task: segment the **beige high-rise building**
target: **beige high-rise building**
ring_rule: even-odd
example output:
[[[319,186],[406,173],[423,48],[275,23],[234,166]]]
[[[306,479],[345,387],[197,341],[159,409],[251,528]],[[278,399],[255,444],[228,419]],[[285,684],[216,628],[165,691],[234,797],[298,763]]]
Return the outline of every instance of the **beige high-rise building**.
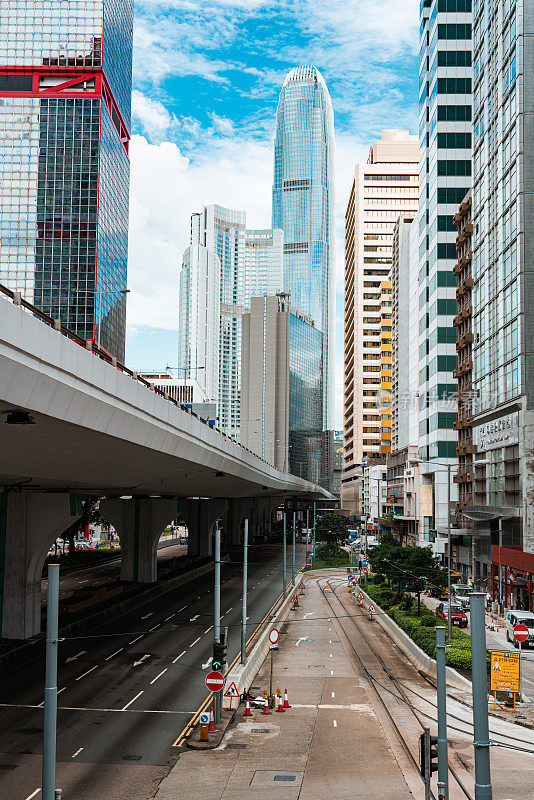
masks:
[[[345,215],[345,316],[344,349],[344,463],[342,483],[342,507],[361,514],[360,479],[362,462],[388,452],[387,432],[390,413],[391,362],[391,338],[386,335],[387,327],[385,323],[391,302],[390,272],[394,226],[400,215],[414,215],[418,207],[418,137],[401,130],[384,130],[379,141],[373,142],[367,164],[357,164]]]

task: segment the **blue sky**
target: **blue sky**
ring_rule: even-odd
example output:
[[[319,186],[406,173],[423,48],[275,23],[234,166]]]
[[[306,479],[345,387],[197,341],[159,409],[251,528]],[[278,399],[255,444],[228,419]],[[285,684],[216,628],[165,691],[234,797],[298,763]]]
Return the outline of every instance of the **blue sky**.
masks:
[[[297,64],[313,63],[322,71],[333,101],[337,148],[336,171],[338,215],[336,377],[337,427],[341,421],[343,278],[343,215],[354,164],[367,158],[368,146],[383,128],[417,129],[417,0],[329,0],[328,7],[314,0],[135,0],[132,164],[127,361],[130,367],[154,369],[177,364],[178,280],[182,251],[187,244],[190,214],[211,201],[246,211],[250,227],[270,226],[273,136],[278,95],[286,73]]]

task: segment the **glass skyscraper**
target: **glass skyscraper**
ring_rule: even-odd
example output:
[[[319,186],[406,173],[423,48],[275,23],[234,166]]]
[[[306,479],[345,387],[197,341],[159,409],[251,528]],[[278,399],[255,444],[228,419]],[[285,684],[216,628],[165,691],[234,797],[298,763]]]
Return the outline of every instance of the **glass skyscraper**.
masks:
[[[318,484],[323,469],[322,440],[323,343],[323,334],[301,315],[291,309],[289,317],[289,466],[290,472]]]
[[[456,260],[456,229],[452,219],[471,184],[472,51],[471,0],[420,0],[419,122],[419,185],[420,189],[418,225],[419,241],[419,434],[420,459],[448,464],[456,461],[457,435],[455,430],[457,381],[453,373],[457,367],[456,336],[453,319],[457,313],[457,280],[452,270]],[[428,503],[423,522],[426,536],[446,530],[448,513],[447,500],[447,471],[441,466],[421,464],[423,483],[433,488],[426,490],[433,498],[432,509]],[[455,483],[452,488],[452,500],[456,499],[457,492]]]
[[[272,209],[272,225],[284,231],[284,291],[290,293],[291,305],[314,320],[317,331],[322,333],[323,343],[321,410],[323,431],[333,431],[333,382],[335,245],[334,150],[334,127],[331,100],[323,77],[313,65],[293,68],[286,77],[278,102],[274,151],[274,171]]]
[[[0,11],[0,282],[22,292],[25,298],[87,340],[96,340],[117,358],[124,360],[125,334],[125,298],[121,291],[126,287],[129,177],[128,148],[131,108],[133,0],[52,0],[32,3],[27,0],[2,0]]]

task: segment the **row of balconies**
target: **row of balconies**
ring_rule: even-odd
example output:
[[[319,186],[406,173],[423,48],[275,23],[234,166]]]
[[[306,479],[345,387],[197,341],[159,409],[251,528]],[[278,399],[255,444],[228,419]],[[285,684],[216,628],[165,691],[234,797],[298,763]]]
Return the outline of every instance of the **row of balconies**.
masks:
[[[472,361],[471,359],[463,363],[453,370],[453,377],[458,378],[463,375],[467,373],[471,372],[473,367]]]
[[[472,236],[473,230],[473,226],[471,222],[467,222],[460,230],[456,238],[457,245],[462,244],[468,238]]]
[[[457,431],[462,429],[467,428],[471,425],[472,418],[470,414],[469,414],[457,420],[453,424],[453,429]]]
[[[474,477],[472,472],[466,472],[464,473],[460,473],[456,474],[453,478],[453,482],[458,484],[461,483],[470,483],[474,481]]]
[[[465,293],[471,290],[474,282],[472,277],[466,277],[459,286],[456,291],[456,297],[458,301],[463,297]]]
[[[474,336],[471,331],[467,331],[460,337],[456,343],[456,350],[458,351],[470,344],[474,341]]]
[[[458,314],[453,320],[453,324],[455,327],[459,327],[462,321],[469,319],[472,315],[472,308],[471,304],[468,304],[460,310]]]
[[[458,456],[467,455],[474,455],[477,451],[477,445],[473,444],[468,444],[461,446],[457,447],[456,452]]]

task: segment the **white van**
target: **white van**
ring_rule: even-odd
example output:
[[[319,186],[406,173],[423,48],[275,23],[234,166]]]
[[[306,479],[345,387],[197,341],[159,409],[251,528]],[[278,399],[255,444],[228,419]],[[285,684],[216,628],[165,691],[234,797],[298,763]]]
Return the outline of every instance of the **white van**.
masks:
[[[507,641],[514,643],[515,647],[519,646],[513,636],[513,630],[516,625],[521,624],[525,625],[529,630],[528,638],[521,645],[530,647],[530,646],[534,645],[534,612],[517,610],[513,610],[506,613],[506,635]]]

